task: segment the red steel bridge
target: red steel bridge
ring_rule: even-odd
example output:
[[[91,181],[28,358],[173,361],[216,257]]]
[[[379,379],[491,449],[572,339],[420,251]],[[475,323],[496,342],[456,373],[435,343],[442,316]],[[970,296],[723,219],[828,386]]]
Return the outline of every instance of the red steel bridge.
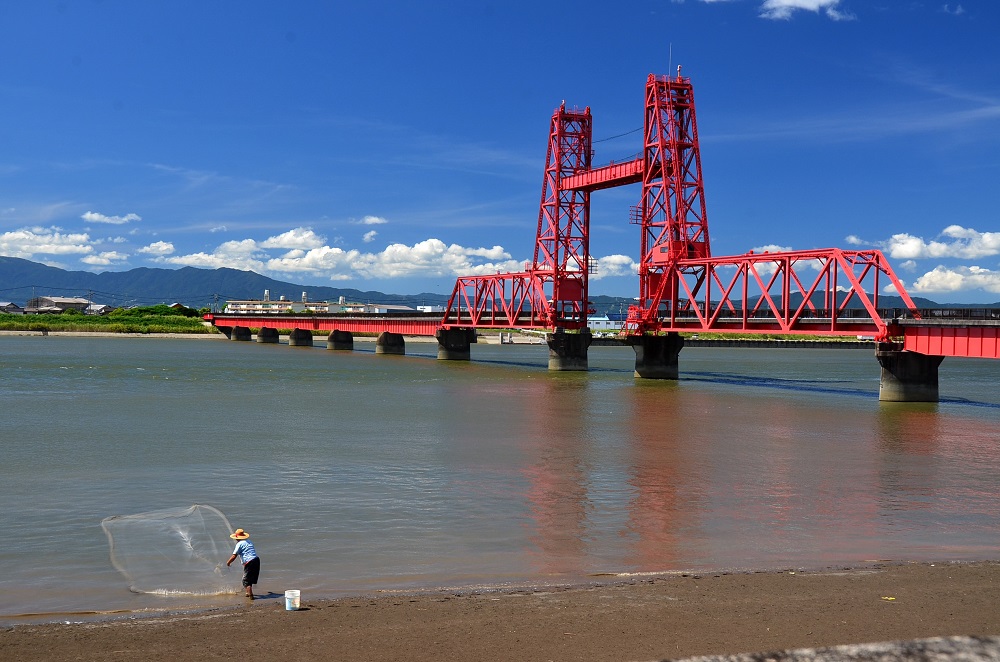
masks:
[[[582,110],[560,106],[552,116],[533,261],[521,272],[459,278],[442,321],[443,327],[585,329],[592,310],[588,303],[589,277],[597,267],[590,251],[590,195],[597,190],[641,183],[641,195],[629,218],[640,232],[639,301],[631,308],[622,333],[629,337],[672,332],[729,332],[817,336],[872,335],[878,341],[899,341],[914,351],[930,350],[939,354],[998,358],[997,329],[989,326],[898,324],[900,317],[919,322],[922,317],[881,251],[832,249],[757,253],[720,257],[711,253],[693,90],[690,79],[679,75],[672,77],[649,76],[646,81],[642,152],[635,160],[592,166],[592,117],[589,107]],[[887,319],[880,310],[879,293],[891,285],[908,309]]]
[[[1000,357],[1000,320],[935,320],[918,310],[881,251],[832,248],[716,257],[711,252],[693,88],[678,66],[677,76],[648,76],[645,87],[643,143],[636,159],[594,166],[591,110],[560,106],[552,114],[533,257],[523,271],[458,278],[443,317],[338,315],[307,317],[214,314],[211,318],[217,326],[250,326],[430,335],[486,329],[545,329],[560,337],[585,336],[584,354],[589,343],[588,316],[595,313],[589,301],[589,278],[598,268],[590,248],[591,194],[617,186],[641,185],[641,194],[628,219],[639,228],[639,295],[620,332],[624,340],[636,347],[638,375],[641,345],[648,359],[654,354],[677,354],[684,341],[665,348],[650,345],[658,338],[678,338],[681,333],[729,332],[813,336],[872,335],[882,350],[934,356]],[[887,311],[880,306],[879,294],[889,289],[900,296],[906,309]],[[639,376],[671,377],[669,373]]]

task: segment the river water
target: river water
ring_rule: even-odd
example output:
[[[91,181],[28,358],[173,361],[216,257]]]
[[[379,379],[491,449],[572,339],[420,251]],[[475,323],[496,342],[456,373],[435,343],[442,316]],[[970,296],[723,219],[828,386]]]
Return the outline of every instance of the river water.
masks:
[[[817,568],[885,561],[995,560],[1000,546],[1000,363],[949,358],[941,366],[941,403],[895,404],[878,402],[879,368],[871,350],[684,348],[677,383],[634,379],[634,353],[627,347],[591,347],[587,373],[549,373],[545,345],[475,345],[471,362],[437,362],[435,344],[407,342],[407,357],[375,355],[373,344],[358,341],[354,352],[198,339],[3,336],[0,340],[0,595],[0,623],[77,620],[237,604],[239,596],[135,594],[110,560],[103,518],[207,504],[250,533],[264,562],[257,593],[278,600],[286,589],[300,589],[304,600],[391,591],[579,583],[645,573],[731,569]]]

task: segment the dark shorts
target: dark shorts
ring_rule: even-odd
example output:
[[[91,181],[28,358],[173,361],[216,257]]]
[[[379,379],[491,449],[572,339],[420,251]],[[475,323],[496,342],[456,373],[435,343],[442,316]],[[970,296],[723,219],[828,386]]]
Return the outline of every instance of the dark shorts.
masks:
[[[260,558],[258,557],[246,563],[243,568],[242,586],[247,587],[257,584],[260,570]]]

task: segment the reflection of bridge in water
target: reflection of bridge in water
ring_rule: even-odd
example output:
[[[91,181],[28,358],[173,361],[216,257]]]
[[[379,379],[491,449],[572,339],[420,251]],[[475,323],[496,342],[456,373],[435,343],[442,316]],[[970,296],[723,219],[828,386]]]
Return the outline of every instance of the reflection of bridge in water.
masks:
[[[881,251],[832,248],[716,256],[711,252],[692,83],[677,70],[677,76],[648,76],[645,86],[642,147],[639,157],[625,162],[594,166],[591,110],[559,106],[552,115],[533,258],[522,271],[458,278],[443,315],[211,315],[207,318],[234,340],[249,340],[254,328],[259,342],[277,342],[277,329],[288,329],[291,344],[312,344],[313,332],[328,331],[330,349],[351,349],[355,333],[379,334],[378,353],[404,353],[403,335],[436,336],[439,359],[468,360],[478,330],[546,330],[551,370],[586,370],[591,336],[587,317],[595,312],[589,299],[589,277],[599,266],[590,254],[590,200],[592,193],[617,186],[642,186],[639,199],[627,219],[639,228],[639,296],[630,308],[619,337],[636,351],[635,375],[647,379],[677,379],[684,334],[704,333],[777,334],[808,337],[871,336],[876,342],[876,356],[882,368],[881,401],[938,401],[938,366],[946,355],[1000,359],[1000,320],[994,311],[984,311],[981,320],[960,316],[961,311],[918,311]],[[894,289],[904,306],[895,312],[882,309],[879,294]]]

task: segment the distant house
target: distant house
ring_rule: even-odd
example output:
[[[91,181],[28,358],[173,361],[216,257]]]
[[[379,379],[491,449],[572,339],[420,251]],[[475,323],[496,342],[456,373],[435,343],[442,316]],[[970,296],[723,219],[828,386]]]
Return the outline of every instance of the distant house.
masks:
[[[0,301],[0,313],[13,314],[24,314],[24,309],[16,304],[11,302],[6,302]]]
[[[401,305],[375,304],[370,303],[345,303],[336,305],[340,312],[351,313],[366,313],[387,314],[405,312],[415,312],[412,307]]]
[[[88,299],[77,297],[43,297],[30,298],[27,302],[24,311],[27,314],[57,314],[62,313],[68,310],[77,310],[84,313],[91,303]]]
[[[325,301],[319,302],[309,301],[304,291],[300,301],[289,300],[283,295],[276,300],[271,299],[269,290],[265,290],[263,300],[227,300],[225,312],[236,314],[277,314],[290,312],[295,313],[309,312],[314,313],[324,313],[331,312],[329,303]]]
[[[271,299],[269,291],[265,290],[263,300],[230,300],[226,302],[225,312],[232,314],[282,314],[290,312],[294,314],[307,313],[382,313],[414,312],[413,308],[407,306],[365,303],[354,303],[348,302],[342,297],[335,303],[324,301],[317,302],[308,300],[306,291],[302,293],[301,301],[288,300],[284,295],[276,300]]]
[[[612,313],[604,315],[588,317],[588,325],[594,331],[600,331],[604,332],[611,331],[617,332],[621,330],[625,321],[625,315]]]
[[[106,314],[110,312],[115,309],[113,307],[105,304],[89,304],[85,310],[85,313],[89,315],[102,315]]]

